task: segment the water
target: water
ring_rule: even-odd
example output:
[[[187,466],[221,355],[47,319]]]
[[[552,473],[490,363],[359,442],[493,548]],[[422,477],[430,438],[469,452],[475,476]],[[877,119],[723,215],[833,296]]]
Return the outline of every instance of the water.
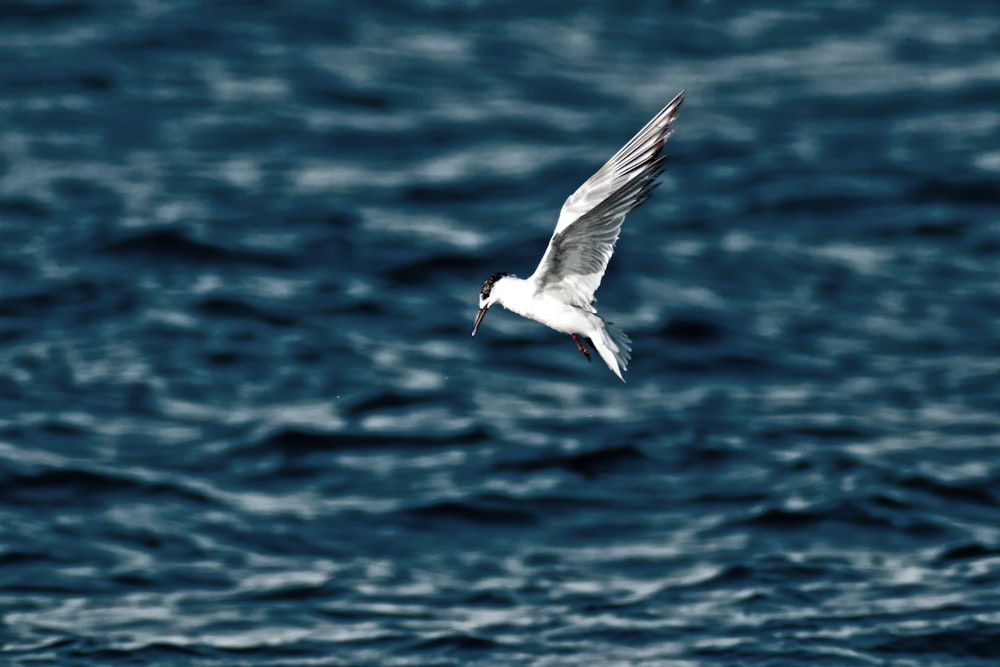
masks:
[[[0,8],[0,656],[14,665],[994,665],[1000,657],[1000,216],[1000,20],[986,3],[581,3],[291,2],[21,0]],[[564,198],[682,87],[688,91],[661,189],[629,219],[599,296],[602,313],[622,325],[636,342],[627,385],[578,354],[571,339],[497,309],[470,338],[480,282],[493,271],[532,272]]]

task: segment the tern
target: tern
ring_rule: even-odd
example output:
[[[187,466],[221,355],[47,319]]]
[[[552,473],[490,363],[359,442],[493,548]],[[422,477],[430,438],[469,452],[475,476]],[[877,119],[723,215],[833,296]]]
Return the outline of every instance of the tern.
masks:
[[[594,294],[600,285],[615,246],[625,215],[644,202],[655,188],[667,157],[660,152],[672,133],[686,91],[681,91],[605,164],[576,190],[563,204],[554,232],[539,264],[532,275],[525,280],[506,272],[493,273],[485,280],[480,291],[479,308],[472,332],[474,337],[487,311],[496,304],[572,337],[580,352],[589,362],[590,354],[582,339],[595,349],[606,364],[622,381],[631,356],[630,340],[623,330],[596,314]]]

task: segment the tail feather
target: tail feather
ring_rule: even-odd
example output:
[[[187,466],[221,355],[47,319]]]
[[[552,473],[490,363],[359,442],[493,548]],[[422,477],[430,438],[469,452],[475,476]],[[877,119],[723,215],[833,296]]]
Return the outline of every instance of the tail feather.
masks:
[[[595,348],[608,367],[624,382],[623,372],[626,371],[631,357],[631,340],[623,330],[612,323],[604,321],[603,327],[592,339]]]

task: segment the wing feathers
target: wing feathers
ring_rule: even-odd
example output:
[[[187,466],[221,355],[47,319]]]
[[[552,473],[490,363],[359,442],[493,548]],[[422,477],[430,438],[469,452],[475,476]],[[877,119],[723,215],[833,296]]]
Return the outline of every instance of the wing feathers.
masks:
[[[627,143],[567,199],[560,214],[555,232],[562,231],[590,209],[605,196],[615,191],[649,160],[657,155],[674,131],[673,124],[684,97],[683,90],[658,113]]]
[[[538,267],[529,279],[535,281],[536,289],[551,288],[561,290],[570,302],[577,306],[591,309],[594,293],[599,286],[618,237],[625,215],[645,201],[656,186],[667,156],[660,154],[664,144],[674,132],[673,125],[684,97],[683,90],[574,193],[564,203],[555,231]]]

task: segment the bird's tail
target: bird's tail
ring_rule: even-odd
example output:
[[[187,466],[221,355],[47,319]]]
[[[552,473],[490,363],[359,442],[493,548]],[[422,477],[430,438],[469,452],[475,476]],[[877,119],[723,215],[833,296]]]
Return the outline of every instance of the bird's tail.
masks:
[[[631,349],[631,342],[628,336],[623,330],[612,323],[606,321],[602,321],[603,326],[592,339],[593,345],[607,366],[624,382],[623,372],[627,370]]]

